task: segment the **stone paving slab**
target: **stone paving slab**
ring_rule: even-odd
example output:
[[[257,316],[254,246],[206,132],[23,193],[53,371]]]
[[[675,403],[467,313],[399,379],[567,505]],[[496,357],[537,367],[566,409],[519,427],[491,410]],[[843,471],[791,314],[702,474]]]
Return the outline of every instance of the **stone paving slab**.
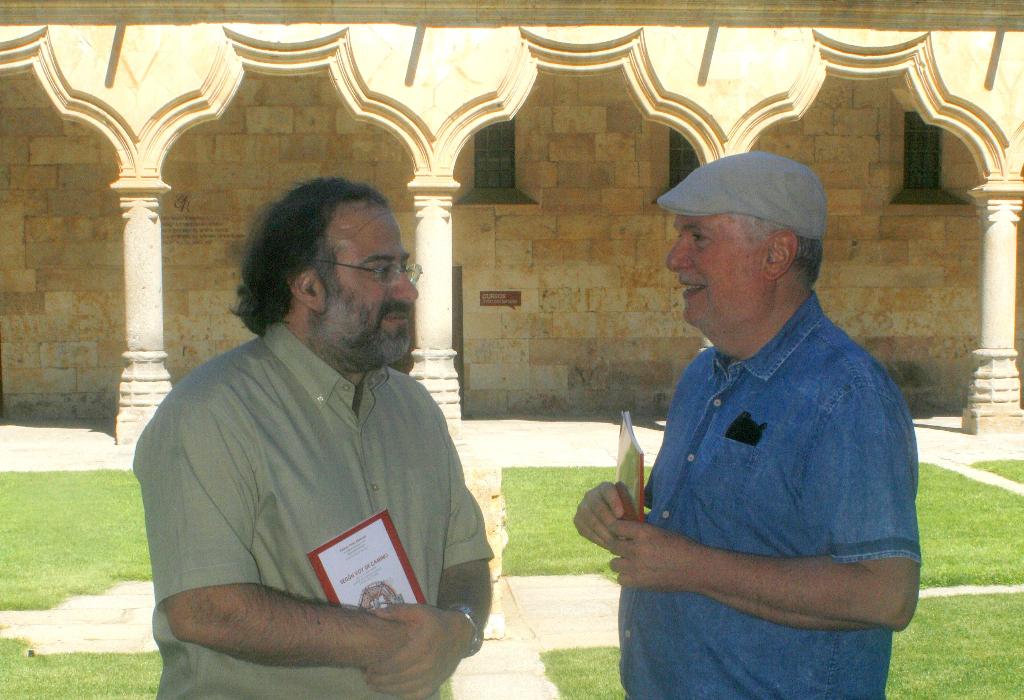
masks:
[[[0,471],[79,471],[103,469],[130,469],[134,451],[134,446],[117,446],[111,432],[106,432],[102,424],[95,422],[48,424],[12,423],[0,424]]]
[[[966,585],[921,589],[919,598],[929,598],[948,597],[970,595],[995,595],[1024,593],[1024,584],[1020,585]]]
[[[562,648],[618,646],[617,625],[619,586],[601,575],[582,575],[578,576],[543,576],[509,577],[508,582],[510,592],[526,625],[534,635],[541,650],[546,651]]]
[[[618,423],[599,421],[557,421],[506,419],[492,420],[464,420],[458,450],[463,463],[468,466],[501,467],[541,466],[546,467],[583,466],[612,466],[616,465],[619,427]],[[634,431],[645,453],[645,463],[653,465],[663,438],[663,425],[634,425]]]
[[[73,597],[53,609],[41,611],[0,611],[0,637],[25,639],[37,654],[88,652],[93,653],[135,653],[157,650],[152,634],[153,588],[151,582],[130,582],[118,584],[99,595]]]

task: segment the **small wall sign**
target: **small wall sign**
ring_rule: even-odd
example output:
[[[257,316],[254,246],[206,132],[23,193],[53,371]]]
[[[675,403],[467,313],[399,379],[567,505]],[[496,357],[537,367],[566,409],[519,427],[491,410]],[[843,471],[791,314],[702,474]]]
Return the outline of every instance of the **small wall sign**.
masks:
[[[506,306],[514,309],[521,305],[521,291],[480,291],[480,306]]]

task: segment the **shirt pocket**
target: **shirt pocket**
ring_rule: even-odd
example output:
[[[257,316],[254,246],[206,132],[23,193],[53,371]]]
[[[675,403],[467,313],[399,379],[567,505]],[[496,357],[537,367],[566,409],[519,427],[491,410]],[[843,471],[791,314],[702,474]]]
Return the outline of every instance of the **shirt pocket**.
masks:
[[[709,454],[706,467],[702,474],[700,490],[708,500],[708,504],[717,508],[732,508],[746,503],[762,466],[763,454],[761,448],[720,436],[712,436],[706,444],[705,448]]]

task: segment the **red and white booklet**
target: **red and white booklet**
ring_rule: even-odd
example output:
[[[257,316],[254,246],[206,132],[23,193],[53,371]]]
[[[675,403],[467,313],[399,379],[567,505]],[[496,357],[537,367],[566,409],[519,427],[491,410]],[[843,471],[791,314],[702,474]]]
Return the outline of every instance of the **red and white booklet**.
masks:
[[[426,603],[424,596],[387,510],[383,510],[313,550],[307,554],[328,599],[332,603],[369,609],[376,609],[399,603]]]

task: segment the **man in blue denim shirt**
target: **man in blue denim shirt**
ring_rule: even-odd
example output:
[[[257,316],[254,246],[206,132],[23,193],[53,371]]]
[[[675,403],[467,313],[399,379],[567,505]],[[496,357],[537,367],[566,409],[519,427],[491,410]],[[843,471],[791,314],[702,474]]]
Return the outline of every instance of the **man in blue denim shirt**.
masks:
[[[627,521],[615,486],[605,483],[586,494],[574,519],[579,533],[617,555],[610,564],[623,588],[620,606],[621,677],[628,696],[634,700],[669,698],[883,698],[894,630],[908,625],[917,603],[920,555],[915,505],[917,461],[913,427],[903,398],[882,367],[823,315],[813,288],[820,265],[826,214],[825,194],[818,178],[804,166],[770,153],[749,153],[727,157],[701,167],[658,201],[675,214],[679,236],[665,262],[684,287],[685,318],[715,344],[692,361],[680,380],[669,413],[664,442],[652,474],[646,523]]]

